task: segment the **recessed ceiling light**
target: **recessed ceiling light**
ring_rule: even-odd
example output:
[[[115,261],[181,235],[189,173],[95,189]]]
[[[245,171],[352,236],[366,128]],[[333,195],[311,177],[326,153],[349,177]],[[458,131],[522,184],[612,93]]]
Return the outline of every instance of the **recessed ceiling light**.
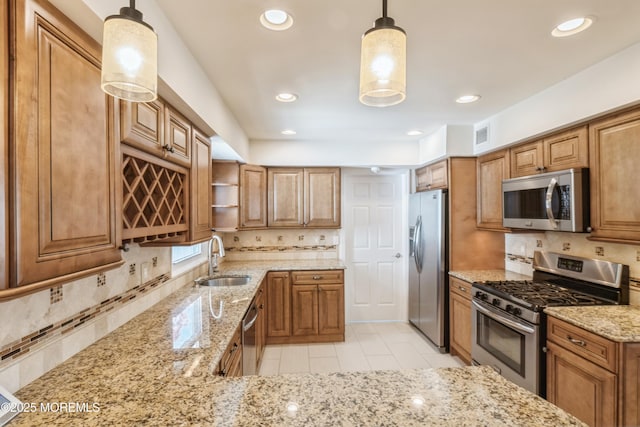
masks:
[[[463,95],[456,99],[456,102],[462,104],[475,102],[479,100],[481,96],[477,95]]]
[[[409,136],[416,136],[421,135],[424,133],[420,130],[411,130],[407,132],[408,137]]]
[[[291,129],[286,129],[280,132],[284,135],[296,135],[296,131]]]
[[[291,93],[280,93],[274,98],[277,100],[281,102],[287,103],[296,101],[299,97],[295,94]]]
[[[564,22],[555,27],[551,34],[555,37],[565,37],[573,35],[583,31],[590,27],[594,21],[594,17],[579,17]]]
[[[271,9],[264,12],[260,17],[260,21],[263,26],[268,29],[276,31],[281,31],[289,29],[293,24],[293,20],[291,16],[286,12],[282,10],[275,9]]]

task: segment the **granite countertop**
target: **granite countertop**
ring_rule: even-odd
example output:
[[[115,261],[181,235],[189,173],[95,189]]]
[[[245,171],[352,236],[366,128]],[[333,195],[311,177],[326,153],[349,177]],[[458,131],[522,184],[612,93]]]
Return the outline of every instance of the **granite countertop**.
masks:
[[[449,275],[471,283],[476,282],[493,281],[516,280],[531,280],[531,276],[529,276],[505,270],[466,270],[464,271],[450,271]]]
[[[544,310],[547,314],[553,316],[589,331],[618,342],[640,342],[640,307],[625,305],[611,305],[607,306],[549,307]]]
[[[30,410],[19,415],[11,422],[11,426],[181,425],[243,426],[322,425],[476,425],[495,426],[584,425],[560,409],[504,379],[485,366],[434,370],[384,371],[263,377],[222,378],[217,375],[218,362],[267,270],[344,269],[340,261],[311,261],[223,262],[219,274],[249,274],[253,278],[249,284],[230,288],[184,287],[16,393]],[[223,301],[223,316],[218,320],[210,314],[209,293],[214,314],[218,315],[219,301]],[[299,409],[295,412],[287,410],[288,403],[295,403]]]

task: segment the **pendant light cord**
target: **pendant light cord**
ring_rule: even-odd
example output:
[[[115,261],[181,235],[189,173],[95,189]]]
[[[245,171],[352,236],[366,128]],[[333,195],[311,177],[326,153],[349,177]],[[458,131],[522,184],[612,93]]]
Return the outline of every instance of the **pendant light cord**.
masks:
[[[135,0],[130,0],[130,8],[135,9]]]
[[[387,0],[383,0],[383,13],[382,11],[383,18],[386,18],[387,16]]]

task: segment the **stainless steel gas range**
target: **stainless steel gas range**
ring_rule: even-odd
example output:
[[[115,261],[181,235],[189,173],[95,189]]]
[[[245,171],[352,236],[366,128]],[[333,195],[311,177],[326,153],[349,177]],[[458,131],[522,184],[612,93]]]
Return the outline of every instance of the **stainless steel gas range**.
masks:
[[[534,255],[533,265],[534,269],[533,279],[529,281],[475,282],[472,288],[472,358],[475,365],[489,365],[509,380],[541,396],[545,396],[546,361],[544,350],[546,339],[546,319],[543,310],[549,306],[601,305],[610,304],[628,304],[629,292],[629,267],[621,264],[549,252],[536,251]]]

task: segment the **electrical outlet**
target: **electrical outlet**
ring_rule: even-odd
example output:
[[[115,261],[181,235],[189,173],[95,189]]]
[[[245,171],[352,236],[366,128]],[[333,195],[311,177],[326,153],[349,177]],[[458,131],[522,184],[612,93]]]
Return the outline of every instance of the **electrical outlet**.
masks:
[[[141,283],[145,283],[151,280],[151,266],[149,262],[143,262],[140,267],[141,273]]]

